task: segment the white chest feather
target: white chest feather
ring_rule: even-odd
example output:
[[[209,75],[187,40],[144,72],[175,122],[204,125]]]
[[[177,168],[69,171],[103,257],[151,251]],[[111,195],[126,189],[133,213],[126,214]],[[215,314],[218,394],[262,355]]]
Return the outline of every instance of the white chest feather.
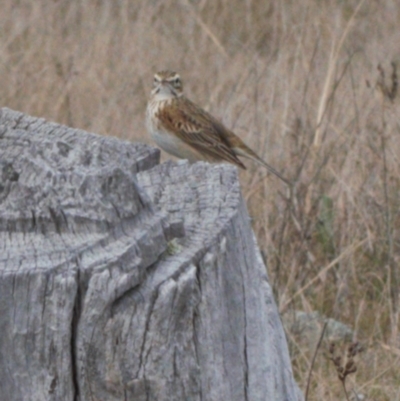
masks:
[[[148,131],[152,137],[160,147],[164,148],[163,143],[169,139],[163,138],[172,136],[164,129],[161,121],[158,116],[159,111],[167,104],[168,100],[157,100],[153,99],[148,103],[146,115],[146,125]]]
[[[181,141],[174,135],[165,129],[164,129],[162,124],[158,117],[158,112],[168,103],[168,99],[156,100],[154,99],[149,102],[147,109],[146,118],[146,123],[147,129],[151,136],[158,146],[167,152],[176,155],[179,146]]]

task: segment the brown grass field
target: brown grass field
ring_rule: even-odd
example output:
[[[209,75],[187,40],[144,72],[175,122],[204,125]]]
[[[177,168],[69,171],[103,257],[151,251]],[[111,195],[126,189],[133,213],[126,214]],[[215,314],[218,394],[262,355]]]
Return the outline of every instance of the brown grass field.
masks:
[[[167,68],[180,72],[185,84],[186,94],[222,120],[272,165],[297,184],[296,200],[288,206],[285,185],[251,162],[241,176],[241,183],[259,245],[267,259],[269,276],[281,312],[293,310],[317,311],[349,325],[366,350],[358,356],[357,370],[346,382],[350,398],[360,395],[367,401],[400,400],[400,284],[400,101],[392,63],[400,68],[400,2],[396,0],[269,0],[135,0],[108,1],[104,0],[0,0],[0,49],[1,105],[92,132],[151,143],[144,126],[145,107],[155,71]],[[345,397],[333,365],[327,358],[324,341],[316,358],[308,400],[341,400]],[[310,368],[312,353],[300,347],[292,357],[295,376],[304,392]]]

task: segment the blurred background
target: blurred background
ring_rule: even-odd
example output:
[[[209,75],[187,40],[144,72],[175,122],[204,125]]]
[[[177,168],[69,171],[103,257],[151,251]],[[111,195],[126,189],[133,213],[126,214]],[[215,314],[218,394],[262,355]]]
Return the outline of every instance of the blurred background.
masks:
[[[358,339],[363,345],[355,373],[348,378],[347,386],[352,399],[375,400],[400,400],[399,271],[400,247],[400,120],[397,84],[397,66],[400,60],[400,2],[396,0],[269,0],[81,0],[0,0],[0,105],[81,129],[151,144],[144,125],[145,110],[154,72],[168,68],[179,72],[184,81],[186,95],[219,118],[269,163],[296,183],[296,197],[289,203],[285,185],[249,161],[247,171],[240,173],[241,184],[279,308],[284,319],[301,312],[326,316],[350,328],[350,339]],[[345,398],[334,366],[326,355],[325,340],[316,359],[309,391],[309,400],[335,400]],[[301,388],[305,390],[313,352],[318,340],[315,336],[302,341],[303,333],[288,330],[294,372]]]

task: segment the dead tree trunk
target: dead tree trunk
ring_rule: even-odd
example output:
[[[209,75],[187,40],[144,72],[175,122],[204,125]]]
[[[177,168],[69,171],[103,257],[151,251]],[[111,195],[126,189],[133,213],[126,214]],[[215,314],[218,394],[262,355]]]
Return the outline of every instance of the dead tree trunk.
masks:
[[[227,165],[172,163],[158,165],[159,151],[142,144],[129,143],[62,126],[2,108],[0,114],[0,378],[0,399],[10,401],[45,401],[201,400],[218,401],[297,400],[298,394],[293,378],[284,334],[263,263],[256,245],[240,190],[235,168]]]

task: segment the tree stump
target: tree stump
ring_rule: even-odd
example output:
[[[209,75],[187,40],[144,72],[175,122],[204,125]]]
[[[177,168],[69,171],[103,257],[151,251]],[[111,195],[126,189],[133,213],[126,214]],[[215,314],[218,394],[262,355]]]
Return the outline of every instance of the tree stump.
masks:
[[[159,151],[142,144],[126,142],[51,123],[3,108],[0,112],[0,303],[0,399],[12,401],[53,401],[201,400],[218,401],[298,400],[299,395],[292,374],[285,337],[264,266],[257,247],[240,191],[236,168],[230,165],[189,164],[185,162],[159,164]]]

